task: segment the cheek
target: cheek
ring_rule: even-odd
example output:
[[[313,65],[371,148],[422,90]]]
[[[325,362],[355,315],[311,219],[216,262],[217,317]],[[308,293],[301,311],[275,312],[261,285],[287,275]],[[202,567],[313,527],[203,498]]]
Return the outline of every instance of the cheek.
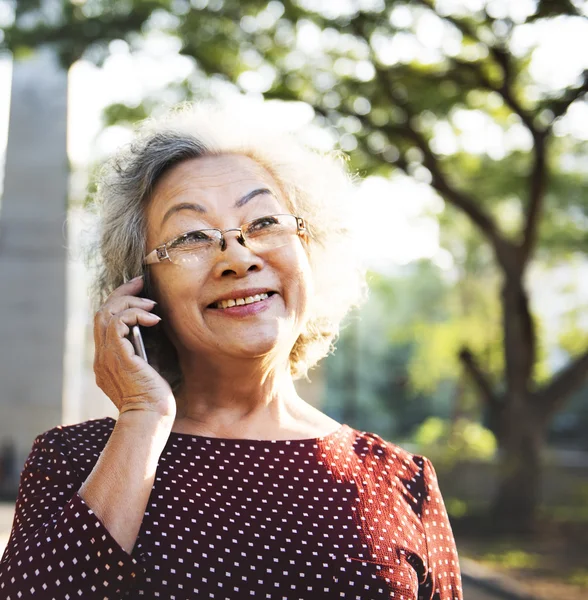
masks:
[[[286,300],[291,299],[295,304],[295,311],[300,315],[306,315],[311,309],[312,300],[314,293],[313,275],[309,260],[304,249],[300,246],[294,253],[287,269],[285,269],[284,288],[286,292]]]
[[[187,348],[191,348],[195,339],[202,339],[206,332],[206,329],[203,323],[195,301],[191,302],[183,298],[173,297],[173,300],[168,296],[162,309],[162,315],[164,319],[163,327],[168,337],[176,347]]]
[[[154,298],[159,304],[159,312],[165,320],[164,328],[176,329],[180,323],[183,327],[195,324],[195,311],[198,306],[198,292],[202,284],[195,275],[191,277],[190,271],[186,271],[182,273],[170,273],[164,278],[155,279],[153,283]]]

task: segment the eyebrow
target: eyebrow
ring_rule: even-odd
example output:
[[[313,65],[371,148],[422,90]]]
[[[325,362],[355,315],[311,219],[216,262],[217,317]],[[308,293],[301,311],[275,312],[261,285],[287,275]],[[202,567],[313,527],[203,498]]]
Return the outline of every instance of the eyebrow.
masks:
[[[165,213],[161,223],[163,225],[167,219],[177,212],[184,210],[190,210],[202,214],[207,212],[205,208],[201,204],[184,202],[173,206]],[[256,196],[264,194],[268,194],[275,197],[275,194],[268,188],[258,188],[248,193],[244,196],[236,201],[233,208],[240,208],[246,204]]]

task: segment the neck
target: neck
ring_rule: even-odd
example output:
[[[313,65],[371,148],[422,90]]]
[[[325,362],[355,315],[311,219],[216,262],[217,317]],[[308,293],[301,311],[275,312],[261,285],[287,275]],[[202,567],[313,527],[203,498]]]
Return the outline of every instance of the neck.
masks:
[[[311,437],[331,432],[338,425],[304,402],[297,394],[287,362],[267,367],[261,359],[239,361],[221,361],[214,363],[200,360],[195,364],[182,364],[182,370],[185,375],[181,388],[176,394],[177,414],[174,431],[216,437],[260,439],[283,439]]]

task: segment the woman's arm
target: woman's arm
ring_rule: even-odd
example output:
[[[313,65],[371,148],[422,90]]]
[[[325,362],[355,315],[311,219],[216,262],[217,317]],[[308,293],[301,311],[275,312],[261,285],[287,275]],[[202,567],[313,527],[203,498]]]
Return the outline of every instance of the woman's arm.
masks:
[[[131,553],[135,543],[153,484],[158,461],[174,422],[176,411],[175,399],[169,385],[156,370],[136,354],[128,338],[133,325],[155,326],[161,319],[150,312],[155,302],[135,296],[142,288],[142,278],[137,278],[122,285],[113,292],[95,316],[94,323],[95,354],[94,367],[97,383],[114,403],[120,414],[113,432],[93,471],[79,490],[80,496],[93,510],[120,546]]]
[[[462,600],[463,596],[458,556],[453,535],[434,469],[430,461],[423,457],[418,457],[422,464],[422,475],[427,495],[423,503],[421,518],[426,539],[428,571],[424,582],[420,584],[418,600]]]
[[[143,573],[143,569],[129,553],[135,541],[152,485],[157,458],[167,438],[166,427],[146,420],[125,418],[117,423],[96,466],[81,488],[86,488],[86,498],[77,491],[82,482],[71,460],[63,430],[59,427],[38,437],[28,458],[21,476],[14,523],[10,539],[0,565],[0,597],[10,599],[35,597],[52,598],[81,597],[92,600],[121,599]]]
[[[171,431],[173,419],[142,411],[130,411],[120,415],[109,440],[92,472],[80,488],[79,495],[93,511],[119,545],[128,553],[132,552],[141,524],[154,481],[159,458]]]
[[[25,598],[34,595],[50,598],[82,597],[86,599],[120,598],[142,570],[130,555],[135,544],[155,477],[158,460],[169,436],[175,415],[175,400],[169,384],[149,365],[137,355],[127,337],[133,325],[153,326],[161,320],[150,312],[154,302],[135,297],[142,287],[142,279],[136,279],[117,288],[98,312],[94,320],[95,353],[94,368],[97,382],[118,408],[120,415],[112,433],[93,470],[87,478],[76,476],[59,428],[38,437],[22,474],[13,529],[0,569],[0,598]]]

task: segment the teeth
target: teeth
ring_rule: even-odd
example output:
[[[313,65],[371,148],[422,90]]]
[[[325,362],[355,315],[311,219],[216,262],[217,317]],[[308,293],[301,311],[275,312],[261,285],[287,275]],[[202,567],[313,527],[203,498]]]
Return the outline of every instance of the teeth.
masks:
[[[235,306],[239,306],[249,304],[267,299],[270,296],[266,293],[256,295],[243,298],[239,298],[226,300],[222,300],[217,302],[217,308],[223,309]]]

